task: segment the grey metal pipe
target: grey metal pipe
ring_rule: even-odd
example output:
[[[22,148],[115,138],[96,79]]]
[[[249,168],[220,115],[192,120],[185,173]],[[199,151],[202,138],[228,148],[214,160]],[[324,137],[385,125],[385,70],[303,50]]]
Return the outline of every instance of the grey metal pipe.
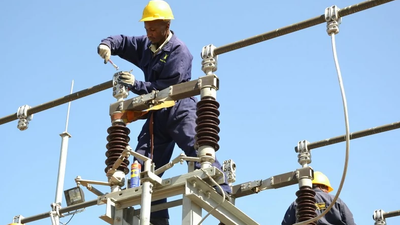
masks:
[[[396,210],[396,211],[387,212],[383,213],[383,217],[386,218],[394,217],[396,216],[400,216],[400,210]]]
[[[141,203],[140,220],[140,225],[148,225],[150,222],[151,206],[151,202],[153,190],[153,185],[149,180],[145,180],[142,184],[142,190]],[[146,160],[144,163],[144,170],[145,172],[150,171],[151,167],[151,160]]]
[[[95,205],[97,205],[97,199],[94,200],[85,202],[70,206],[63,208],[59,209],[60,213],[65,213],[70,212],[75,210],[84,208],[89,207]],[[49,217],[50,217],[50,212],[46,212],[48,213],[44,213],[29,217],[27,217],[22,219],[21,222],[23,224],[35,221]]]
[[[288,34],[293,32],[313,26],[326,22],[325,19],[325,15],[320,15],[320,16],[313,18],[294,24],[271,31],[236,42],[219,47],[214,49],[214,54],[218,55],[251,45],[264,41]],[[395,0],[372,0],[363,2],[353,5],[347,7],[339,10],[339,16],[342,17],[364,10]]]
[[[95,195],[100,196],[104,195],[104,193],[99,190],[91,185],[90,184],[86,184],[88,185],[86,186],[88,190],[95,194]]]
[[[356,132],[350,134],[350,139],[354,139],[370,135],[379,133],[396,129],[400,128],[400,122],[394,122],[396,123],[389,124],[360,131]],[[307,145],[307,146],[309,150],[320,147],[341,142],[346,141],[346,135],[341,135],[343,136],[339,136],[328,139],[323,140],[316,142],[311,143]],[[296,153],[298,151],[297,147],[296,145],[295,149]]]
[[[27,110],[27,114],[28,116],[32,114],[40,112],[71,101],[88,96],[89,95],[99,92],[112,87],[112,82],[111,80],[89,88],[83,90],[60,98],[40,105],[31,108]],[[17,117],[17,113],[11,115],[1,118],[0,119],[0,125],[18,119]]]

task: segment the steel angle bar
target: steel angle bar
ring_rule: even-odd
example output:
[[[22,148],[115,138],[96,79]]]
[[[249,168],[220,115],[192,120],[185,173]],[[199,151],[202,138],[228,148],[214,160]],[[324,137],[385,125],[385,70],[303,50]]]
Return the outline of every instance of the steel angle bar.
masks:
[[[256,222],[230,202],[227,200],[223,201],[223,197],[215,191],[215,189],[198,177],[193,177],[189,179],[185,189],[185,196],[192,200],[193,202],[212,214],[216,218],[222,222],[226,224],[249,225],[258,225],[258,223]],[[212,209],[217,208],[214,210]]]
[[[158,211],[175,207],[182,205],[182,199],[178,199],[176,200],[171,201],[164,203],[158,204],[151,207],[151,212],[153,212]],[[138,216],[136,215],[140,215],[140,208],[134,210],[133,215]]]
[[[243,197],[248,195],[255,194],[268,189],[276,189],[296,184],[299,182],[298,177],[307,176],[312,173],[312,167],[304,167],[306,168],[301,168],[294,171],[281,174],[275,175],[263,180],[258,180],[235,185],[232,188],[232,197],[236,198]]]
[[[263,182],[263,180],[258,180],[254,181],[251,181],[232,186],[232,192],[231,196],[235,198],[243,197],[249,195],[253,194],[258,193]]]
[[[295,24],[294,24],[271,31],[239,41],[219,47],[214,49],[214,54],[219,55],[225,53],[248,46],[271,39],[291,33],[297,31],[326,22],[325,19],[325,15],[321,15]],[[388,2],[395,1],[393,0],[372,0],[363,2],[353,5],[347,7],[339,10],[339,16],[342,17],[364,10],[383,4]]]
[[[202,170],[196,170],[192,172],[171,178],[165,179],[162,180],[162,187],[154,186],[152,196],[152,201],[153,201],[181,194],[183,194],[185,185],[188,179],[194,176],[200,177],[206,181],[203,182],[207,182],[207,174],[215,179],[217,183],[223,183],[224,181],[222,172],[214,167],[210,167]],[[106,202],[107,198],[112,199],[115,203],[116,208],[125,208],[136,205],[139,205],[141,201],[142,190],[139,186],[138,188],[131,188],[116,192],[109,193],[99,197],[100,201]]]
[[[96,205],[98,204],[97,199],[95,200],[87,201],[85,202],[70,206],[63,208],[62,208],[58,211],[61,213],[66,213],[74,211],[80,209]],[[29,217],[26,217],[21,220],[22,225],[23,224],[35,221],[49,217],[50,217],[50,212],[45,212],[47,213],[44,213]]]
[[[157,101],[161,101],[178,100],[189,97],[199,95],[202,88],[207,87],[213,87],[217,89],[219,88],[219,80],[217,76],[213,75],[206,75],[208,76],[201,77],[195,80],[174,85],[157,92],[158,93],[153,93],[146,94],[129,99],[122,102],[117,102],[110,105],[110,115],[116,111],[139,111],[147,109],[151,106],[147,103],[152,100]]]

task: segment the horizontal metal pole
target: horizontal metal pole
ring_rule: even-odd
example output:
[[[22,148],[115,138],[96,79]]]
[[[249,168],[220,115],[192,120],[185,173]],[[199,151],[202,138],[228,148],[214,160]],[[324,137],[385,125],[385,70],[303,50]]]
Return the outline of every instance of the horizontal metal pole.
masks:
[[[217,76],[213,75],[207,75],[191,81],[173,85],[160,91],[156,93],[151,93],[142,95],[126,100],[122,102],[116,102],[110,105],[110,115],[117,111],[139,111],[147,109],[151,106],[147,103],[152,100],[161,101],[178,100],[189,97],[199,95],[202,88],[207,87],[219,88],[219,80]]]
[[[81,203],[63,208],[62,207],[59,211],[61,214],[64,213],[70,212],[75,210],[84,208],[89,207],[95,205],[97,205],[97,199],[95,200],[93,200]],[[28,217],[22,219],[21,222],[23,224],[35,221],[49,217],[51,212],[49,211],[50,212],[39,214],[34,216]]]
[[[298,177],[305,177],[312,176],[313,172],[311,167],[304,167],[306,168],[301,168],[294,171],[276,175],[271,177],[264,180],[260,180],[248,182],[232,186],[232,192],[231,196],[235,198],[243,197],[248,195],[255,194],[268,189],[277,189],[299,183]]]
[[[396,129],[400,128],[400,122],[394,122],[396,123],[389,124],[360,131],[356,132],[350,134],[350,139],[354,139],[362,137],[379,133]],[[307,146],[309,150],[316,148],[321,147],[328,145],[346,141],[346,135],[342,135],[342,136],[335,137],[308,144]],[[298,151],[297,147],[296,145],[295,149],[296,153]]]
[[[257,181],[252,181],[239,184],[232,187],[232,192],[231,196],[236,199],[237,198],[247,196],[253,194],[259,193],[260,192],[260,188],[263,182],[263,180],[255,180]]]
[[[320,24],[326,22],[324,14],[317,17],[313,18],[294,24],[255,36],[236,42],[219,47],[214,49],[214,54],[218,55],[251,45],[264,41],[288,34],[296,31]],[[372,1],[367,1],[353,5],[347,7],[339,10],[339,16],[342,17],[364,10],[395,0],[370,0]]]
[[[396,216],[400,216],[400,210],[396,210],[396,211],[387,212],[383,213],[383,217],[386,218],[394,217]]]
[[[87,189],[93,193],[98,196],[101,196],[105,194],[99,190],[91,185],[89,184],[87,184]]]
[[[87,96],[104,90],[112,87],[112,81],[107,81],[107,82],[91,87],[75,93],[70,94],[55,100],[39,105],[31,108],[27,110],[27,115],[29,115],[37,113],[60,105],[77,99],[82,98]],[[0,119],[0,125],[18,119],[17,117],[17,113],[11,115],[1,118]]]

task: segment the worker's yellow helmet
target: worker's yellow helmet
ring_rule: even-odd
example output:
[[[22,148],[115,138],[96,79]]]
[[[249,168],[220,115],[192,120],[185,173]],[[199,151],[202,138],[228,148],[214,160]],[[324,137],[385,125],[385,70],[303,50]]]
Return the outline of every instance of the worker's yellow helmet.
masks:
[[[146,6],[143,11],[142,19],[140,20],[141,22],[145,21],[162,20],[170,20],[174,19],[174,17],[171,9],[168,3],[162,0],[151,0]]]
[[[333,188],[332,188],[329,180],[326,175],[325,176],[322,172],[316,171],[314,173],[314,177],[312,181],[312,184],[319,184],[327,186],[328,190],[328,192],[334,191],[333,190]]]

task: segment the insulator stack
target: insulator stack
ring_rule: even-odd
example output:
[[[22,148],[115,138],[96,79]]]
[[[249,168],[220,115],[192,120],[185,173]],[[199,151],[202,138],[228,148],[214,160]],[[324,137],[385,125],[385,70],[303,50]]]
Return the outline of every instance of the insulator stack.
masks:
[[[107,150],[106,154],[107,160],[106,158],[105,164],[108,166],[105,168],[105,172],[107,173],[109,169],[113,167],[113,165],[118,158],[119,158],[121,154],[125,149],[128,144],[130,139],[128,135],[129,135],[130,131],[123,122],[116,122],[112,124],[112,126],[107,129],[108,134],[107,139],[108,143],[106,146]],[[117,170],[124,171],[125,175],[129,173],[129,160],[125,159],[118,168]]]
[[[296,198],[297,208],[296,212],[297,222],[300,222],[308,220],[316,217],[317,216],[316,211],[316,207],[315,192],[311,187],[307,186],[303,186],[296,192],[297,200]],[[314,221],[314,222],[308,224],[316,225],[318,221]]]
[[[220,140],[219,135],[220,128],[219,127],[220,120],[217,118],[220,114],[218,109],[220,104],[212,97],[203,97],[197,104],[197,116],[196,123],[197,125],[195,129],[197,133],[195,137],[196,141],[196,149],[201,146],[207,145],[213,147],[216,152],[219,148],[218,141]]]

